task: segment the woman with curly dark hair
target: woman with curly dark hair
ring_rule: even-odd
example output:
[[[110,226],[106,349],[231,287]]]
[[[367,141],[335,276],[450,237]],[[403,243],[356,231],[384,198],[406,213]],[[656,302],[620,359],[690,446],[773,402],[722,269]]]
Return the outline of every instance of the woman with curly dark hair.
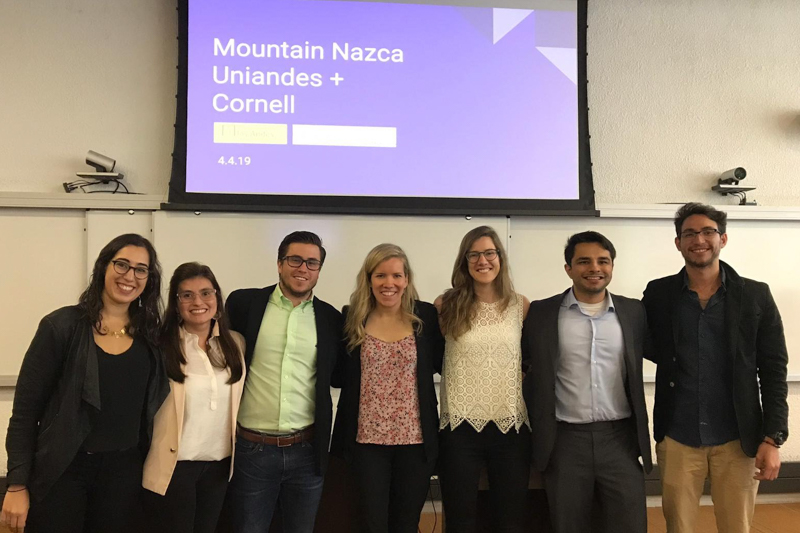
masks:
[[[76,305],[61,308],[43,318],[22,363],[16,387],[13,410],[7,434],[8,486],[0,518],[14,531],[41,532],[116,532],[136,530],[141,513],[139,505],[143,454],[150,441],[154,416],[169,391],[166,373],[156,345],[160,325],[161,271],[152,243],[140,235],[128,234],[115,238],[102,249],[94,265],[91,281]]]

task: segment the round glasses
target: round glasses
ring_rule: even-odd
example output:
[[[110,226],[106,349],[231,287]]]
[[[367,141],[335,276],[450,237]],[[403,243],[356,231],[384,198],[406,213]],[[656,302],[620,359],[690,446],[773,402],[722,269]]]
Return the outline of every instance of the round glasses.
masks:
[[[197,293],[190,291],[185,291],[177,293],[178,300],[182,303],[192,303],[198,295],[202,301],[212,301],[215,297],[216,293],[216,289],[204,289]]]
[[[123,275],[125,275],[129,270],[133,269],[135,279],[143,280],[147,278],[149,274],[149,269],[144,266],[138,266],[134,267],[126,261],[120,260],[112,260],[111,262],[116,273]]]

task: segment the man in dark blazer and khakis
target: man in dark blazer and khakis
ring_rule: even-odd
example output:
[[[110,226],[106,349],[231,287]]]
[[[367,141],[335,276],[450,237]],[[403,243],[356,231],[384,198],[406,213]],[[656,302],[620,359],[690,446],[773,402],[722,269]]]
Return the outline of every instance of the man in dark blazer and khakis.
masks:
[[[766,284],[739,276],[733,268],[719,260],[720,251],[727,244],[726,213],[704,204],[689,203],[679,209],[674,220],[676,232],[675,244],[685,260],[685,267],[677,274],[649,282],[643,300],[655,349],[651,355],[657,366],[654,424],[657,456],[662,481],[663,507],[668,533],[693,533],[705,478],[710,479],[718,531],[729,533],[750,532],[759,480],[774,480],[780,468],[779,449],[788,436],[787,373],[788,356],[780,314]]]
[[[616,253],[612,243],[600,233],[589,231],[570,236],[565,249],[565,269],[574,285],[564,293],[532,303],[523,327],[523,367],[526,371],[523,390],[531,425],[533,467],[542,472],[555,533],[583,533],[591,531],[593,501],[599,503],[606,531],[621,533],[644,533],[647,528],[644,472],[652,469],[647,413],[643,390],[642,363],[647,327],[644,309],[640,301],[610,294],[606,289],[611,280]]]

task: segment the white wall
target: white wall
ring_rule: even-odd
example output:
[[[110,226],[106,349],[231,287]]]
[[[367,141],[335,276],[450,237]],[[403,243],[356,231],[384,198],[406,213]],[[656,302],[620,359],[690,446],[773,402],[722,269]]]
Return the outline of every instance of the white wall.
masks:
[[[800,3],[795,0],[591,0],[589,8],[589,101],[596,196],[599,203],[642,204],[699,200],[717,204],[724,202],[707,191],[719,172],[738,165],[748,168],[748,181],[759,187],[751,196],[766,206],[800,206],[800,42]],[[177,75],[177,18],[173,3],[166,0],[75,0],[35,2],[6,0],[0,2],[0,148],[0,191],[58,192],[74,172],[87,169],[82,159],[89,148],[114,157],[137,193],[165,194],[170,170]],[[800,429],[783,450],[784,460],[800,460]],[[10,415],[10,389],[0,390],[0,421]],[[791,383],[790,410],[800,410],[800,383]],[[5,294],[6,301],[14,301],[14,294]]]

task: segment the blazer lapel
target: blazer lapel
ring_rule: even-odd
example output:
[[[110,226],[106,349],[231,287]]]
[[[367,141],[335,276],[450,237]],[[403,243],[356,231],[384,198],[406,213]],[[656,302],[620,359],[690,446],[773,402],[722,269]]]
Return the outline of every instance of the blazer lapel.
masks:
[[[544,344],[548,347],[549,353],[549,359],[552,365],[551,369],[553,377],[555,381],[558,367],[559,349],[559,334],[558,321],[561,304],[569,289],[559,297],[552,298],[542,318],[543,326],[548,336],[547,340]]]
[[[175,405],[177,425],[177,432],[178,444],[181,440],[185,408],[185,387],[183,383],[171,381],[170,382]]]
[[[725,312],[724,323],[727,345],[727,352],[733,360],[734,367],[736,363],[736,359],[735,355],[738,348],[740,317],[742,306],[742,285],[733,280],[728,276],[725,295]]]
[[[668,295],[668,307],[665,311],[669,313],[674,350],[679,344],[678,333],[679,335],[679,321],[677,309],[679,298],[682,292],[685,267],[675,276],[672,285]]]
[[[626,367],[626,389],[630,389],[630,383],[635,373],[636,366],[635,345],[633,337],[633,327],[632,318],[629,314],[627,308],[619,298],[614,304],[615,312],[617,315],[623,335],[624,349],[624,359]],[[615,296],[611,293],[612,302]]]
[[[252,360],[252,356],[266,309],[269,299],[274,291],[275,285],[258,291],[252,304],[249,314],[247,328],[245,336],[246,340],[246,352],[245,357],[247,364]]]

